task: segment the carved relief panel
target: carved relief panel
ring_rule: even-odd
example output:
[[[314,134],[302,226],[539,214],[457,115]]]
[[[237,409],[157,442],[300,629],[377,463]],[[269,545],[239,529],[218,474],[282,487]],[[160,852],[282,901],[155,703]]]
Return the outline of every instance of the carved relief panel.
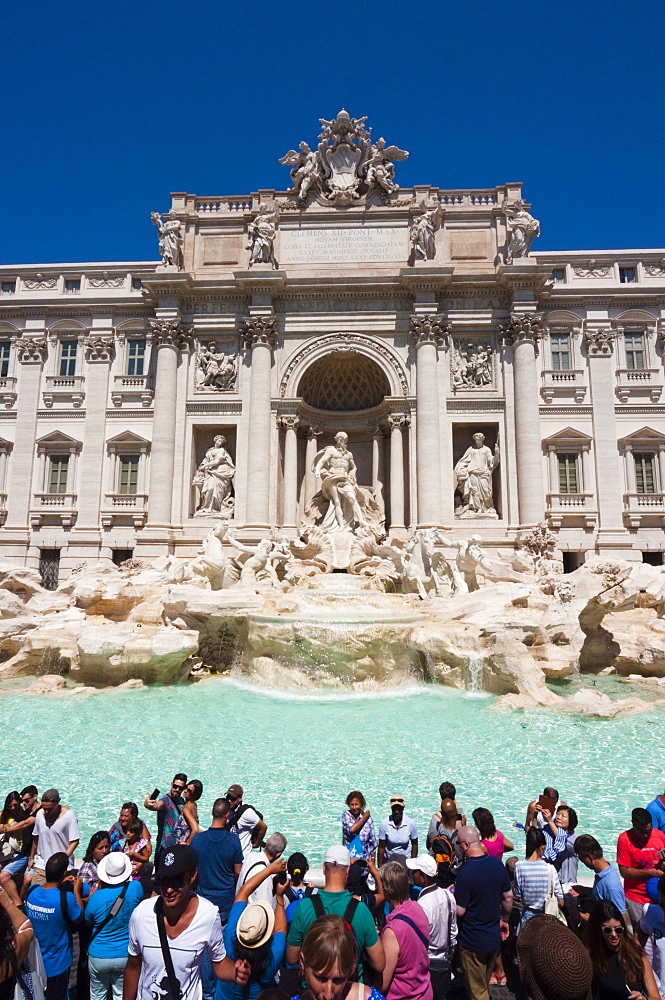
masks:
[[[235,344],[225,344],[212,339],[198,342],[196,356],[195,383],[196,392],[233,392],[237,391],[238,371],[238,354]]]
[[[451,387],[454,392],[465,391],[492,390],[496,387],[495,353],[491,339],[486,337],[456,336],[452,338],[450,357],[451,375]]]

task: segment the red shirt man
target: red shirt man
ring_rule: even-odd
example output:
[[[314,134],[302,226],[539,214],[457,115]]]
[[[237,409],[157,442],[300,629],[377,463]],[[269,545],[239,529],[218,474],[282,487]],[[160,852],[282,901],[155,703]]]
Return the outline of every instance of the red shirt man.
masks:
[[[633,827],[619,836],[617,846],[617,862],[620,873],[624,879],[624,888],[631,919],[638,919],[642,906],[649,901],[645,886],[647,879],[664,875],[664,866],[659,853],[665,846],[665,833],[653,829],[650,815],[646,809],[637,808],[632,811],[631,816]]]

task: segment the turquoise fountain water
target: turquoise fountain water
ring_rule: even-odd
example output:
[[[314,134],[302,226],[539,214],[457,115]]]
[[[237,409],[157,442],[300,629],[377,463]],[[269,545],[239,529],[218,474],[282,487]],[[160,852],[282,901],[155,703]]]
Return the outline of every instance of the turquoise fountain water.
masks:
[[[458,786],[458,798],[468,815],[479,804],[493,810],[498,826],[521,846],[520,834],[510,828],[514,820],[523,821],[525,803],[551,783],[580,813],[580,832],[595,832],[612,857],[617,834],[629,825],[630,807],[646,804],[662,787],[663,713],[656,711],[613,721],[586,720],[545,710],[504,714],[489,710],[492,699],[444,688],[417,686],[367,694],[329,695],[257,690],[232,679],[212,678],[196,684],[125,692],[102,691],[91,696],[50,699],[8,694],[2,696],[5,723],[1,789],[7,791],[33,781],[42,789],[54,784],[79,813],[85,841],[98,828],[108,828],[124,799],[140,802],[156,785],[165,790],[174,772],[182,769],[205,784],[199,812],[206,823],[212,800],[235,780],[245,785],[246,799],[262,809],[272,829],[286,832],[290,850],[303,849],[312,862],[319,861],[325,844],[338,841],[343,800],[350,789],[361,788],[377,821],[388,812],[388,798],[395,791],[405,795],[408,813],[415,818],[424,837],[441,779],[452,779]]]

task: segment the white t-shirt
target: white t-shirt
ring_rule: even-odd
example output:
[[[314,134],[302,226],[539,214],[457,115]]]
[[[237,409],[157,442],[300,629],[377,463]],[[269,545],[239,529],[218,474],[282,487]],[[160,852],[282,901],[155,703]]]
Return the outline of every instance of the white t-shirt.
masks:
[[[254,877],[270,864],[270,860],[262,850],[258,853],[251,853],[245,858],[238,877],[238,888],[244,885],[248,878]],[[276,905],[276,898],[273,892],[273,877],[268,876],[249,897],[248,902],[252,903],[262,899],[268,902],[274,909]]]
[[[203,897],[198,896],[198,907],[191,924],[174,939],[167,938],[176,977],[180,983],[182,1000],[201,1000],[202,994],[200,975],[200,964],[205,950],[212,962],[222,961],[226,954],[218,908]],[[158,896],[142,901],[132,913],[129,925],[129,955],[143,957],[137,996],[138,1000],[160,1000],[168,988],[168,984],[154,909]]]
[[[248,807],[234,824],[231,828],[231,832],[236,833],[239,837],[244,860],[251,853],[252,849],[251,836],[254,829],[260,821],[260,818],[253,808]]]
[[[417,901],[426,914],[430,927],[429,957],[431,961],[451,961],[457,937],[457,923],[455,899],[451,892],[447,889],[435,885],[426,888],[420,893]]]
[[[80,840],[80,832],[76,815],[72,809],[67,807],[62,807],[59,816],[51,825],[47,825],[45,813],[41,809],[37,812],[32,836],[39,837],[34,859],[34,867],[43,870],[48,859],[53,855],[60,852],[66,852],[71,842]],[[68,868],[74,868],[74,858],[70,855]]]
[[[655,977],[661,992],[665,992],[665,913],[660,905],[653,903],[649,903],[644,906],[639,928],[648,936],[645,946],[646,953],[651,963]]]

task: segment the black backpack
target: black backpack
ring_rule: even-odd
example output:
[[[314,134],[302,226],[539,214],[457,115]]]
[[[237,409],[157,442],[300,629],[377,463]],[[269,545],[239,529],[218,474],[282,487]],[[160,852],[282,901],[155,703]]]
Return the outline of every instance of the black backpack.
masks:
[[[351,977],[351,981],[358,982],[358,950],[357,943],[352,921],[360,901],[352,897],[347,906],[343,915],[343,919],[352,936],[354,948],[354,971]],[[325,910],[322,899],[319,894],[315,894],[310,897],[317,919],[325,915],[328,911]]]

